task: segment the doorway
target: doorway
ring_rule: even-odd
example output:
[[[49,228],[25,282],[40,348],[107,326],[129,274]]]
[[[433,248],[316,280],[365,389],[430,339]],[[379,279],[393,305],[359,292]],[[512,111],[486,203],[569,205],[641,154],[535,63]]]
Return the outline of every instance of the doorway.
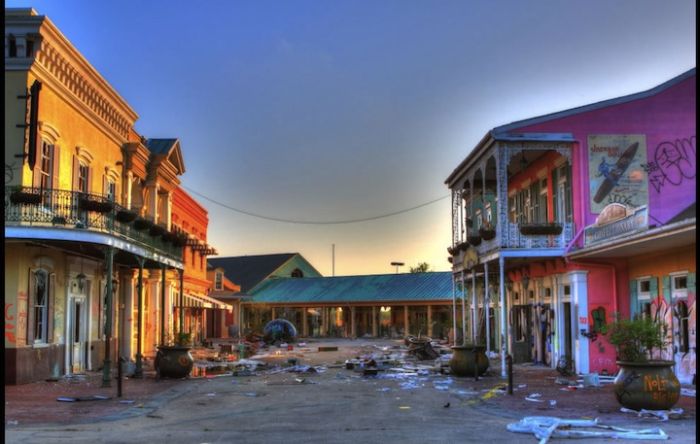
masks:
[[[563,348],[561,356],[562,358],[566,358],[566,362],[565,367],[570,371],[574,369],[573,360],[573,352],[572,329],[571,306],[571,302],[563,302],[563,331],[564,329],[563,338]]]
[[[86,296],[72,296],[69,301],[68,310],[67,346],[68,350],[68,369],[71,374],[84,372],[87,368],[87,355],[88,351],[87,330],[87,315],[88,309]]]
[[[513,363],[519,363],[532,362],[532,356],[533,339],[532,330],[532,305],[518,305],[513,307],[511,312],[513,316],[511,320],[513,332]]]

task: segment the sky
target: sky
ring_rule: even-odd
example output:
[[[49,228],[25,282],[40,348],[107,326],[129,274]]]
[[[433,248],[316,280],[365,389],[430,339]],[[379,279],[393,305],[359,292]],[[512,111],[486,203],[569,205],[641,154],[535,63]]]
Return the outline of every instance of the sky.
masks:
[[[492,127],[649,89],[696,66],[696,1],[686,0],[588,0],[582,1],[518,0],[369,0],[133,1],[9,1],[5,7],[32,7],[48,17],[139,115],[135,129],[147,138],[179,138],[186,169],[181,185],[209,211],[208,242],[223,256],[299,252],[326,277],[333,274],[333,248],[335,244],[335,275],[395,273],[392,261],[404,262],[403,272],[423,261],[436,271],[449,271],[446,249],[451,243],[451,211],[445,179]],[[284,223],[238,213],[219,204],[271,218],[294,221],[331,222],[374,219],[355,223],[312,224]]]

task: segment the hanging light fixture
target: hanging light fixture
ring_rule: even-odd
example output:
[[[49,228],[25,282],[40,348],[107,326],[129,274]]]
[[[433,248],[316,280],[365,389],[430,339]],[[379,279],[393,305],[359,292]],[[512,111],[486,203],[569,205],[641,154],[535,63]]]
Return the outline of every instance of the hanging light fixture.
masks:
[[[522,278],[522,282],[523,284],[524,290],[527,290],[530,282],[530,278],[528,274],[524,274]]]
[[[78,290],[82,293],[85,287],[86,281],[86,276],[83,271],[83,259],[81,256],[80,262],[81,266],[81,270],[79,274],[76,277],[78,288]]]

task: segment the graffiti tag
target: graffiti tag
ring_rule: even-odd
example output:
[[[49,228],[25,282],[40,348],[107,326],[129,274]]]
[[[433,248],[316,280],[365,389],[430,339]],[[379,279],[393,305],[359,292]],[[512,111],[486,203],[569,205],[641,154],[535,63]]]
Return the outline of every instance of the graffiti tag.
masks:
[[[5,304],[5,339],[11,343],[16,343],[16,339],[14,331],[14,324],[7,321],[12,321],[15,319],[13,315],[10,314],[10,309],[15,304]]]
[[[664,141],[657,146],[654,155],[654,160],[642,166],[649,175],[649,180],[658,194],[665,185],[680,186],[684,180],[696,178],[696,136],[692,136],[688,138],[678,139],[674,141]]]

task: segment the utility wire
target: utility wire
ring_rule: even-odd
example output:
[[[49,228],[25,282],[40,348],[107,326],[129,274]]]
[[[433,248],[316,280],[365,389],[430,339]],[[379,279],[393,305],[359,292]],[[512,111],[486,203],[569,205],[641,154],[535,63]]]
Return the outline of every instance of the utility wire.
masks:
[[[202,198],[222,207],[248,216],[283,223],[314,225],[330,225],[347,224],[371,221],[394,216],[409,212],[432,204],[450,197],[450,195],[443,196],[439,198],[408,208],[380,215],[357,219],[334,221],[297,220],[280,218],[258,214],[245,210],[233,207],[229,205],[216,200],[185,186],[181,185],[181,187]]]

